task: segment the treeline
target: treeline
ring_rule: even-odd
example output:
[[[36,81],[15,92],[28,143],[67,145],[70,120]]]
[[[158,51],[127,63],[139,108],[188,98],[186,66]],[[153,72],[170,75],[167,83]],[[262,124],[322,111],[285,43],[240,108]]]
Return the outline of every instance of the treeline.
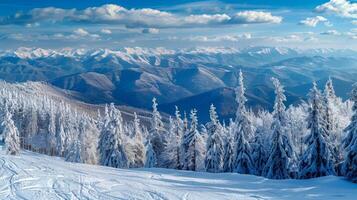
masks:
[[[332,175],[343,175],[357,183],[357,84],[353,87],[350,100],[344,102],[335,95],[332,80],[328,80],[323,91],[320,91],[314,83],[308,95],[308,102],[286,108],[284,104],[286,100],[284,89],[279,80],[272,78],[276,96],[273,113],[263,110],[252,112],[246,105],[245,87],[242,72],[239,76],[239,84],[236,90],[236,100],[238,104],[235,118],[226,123],[220,121],[213,104],[209,109],[210,122],[200,125],[195,108],[188,113],[181,113],[177,107],[175,115],[169,118],[169,123],[165,123],[157,109],[157,101],[153,98],[153,107],[150,126],[143,126],[135,113],[133,121],[124,121],[120,111],[112,104],[106,105],[103,112],[98,112],[98,117],[92,117],[83,111],[78,111],[65,102],[46,95],[37,95],[26,91],[26,87],[18,88],[11,84],[3,83],[0,93],[1,119],[1,131],[5,139],[6,150],[11,154],[17,154],[21,148],[51,155],[64,157],[66,161],[94,164],[120,168],[157,167],[217,173],[222,172],[232,172],[258,175],[273,179],[299,178],[304,179]]]

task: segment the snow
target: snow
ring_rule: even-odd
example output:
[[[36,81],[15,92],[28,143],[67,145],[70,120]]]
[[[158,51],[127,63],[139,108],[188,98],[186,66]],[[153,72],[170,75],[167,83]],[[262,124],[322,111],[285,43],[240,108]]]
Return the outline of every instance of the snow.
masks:
[[[351,200],[356,198],[357,190],[357,185],[349,182],[342,178],[332,176],[306,180],[270,180],[265,178],[249,175],[212,173],[181,171],[166,169],[117,169],[107,167],[65,162],[61,159],[31,152],[23,151],[17,156],[6,155],[4,150],[0,150],[0,199],[85,199],[150,199],[154,200],[169,199],[179,199],[183,200],[196,199],[214,200],[219,199],[242,199],[247,200],[254,199],[287,199],[291,200],[310,199],[336,199]]]

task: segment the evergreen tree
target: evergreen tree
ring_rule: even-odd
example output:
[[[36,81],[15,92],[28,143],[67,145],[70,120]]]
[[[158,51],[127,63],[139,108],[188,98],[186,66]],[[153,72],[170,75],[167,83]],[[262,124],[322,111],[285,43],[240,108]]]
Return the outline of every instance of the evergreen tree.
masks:
[[[326,129],[326,123],[324,119],[324,111],[322,99],[320,91],[318,90],[315,81],[313,87],[310,91],[309,95],[310,99],[309,98],[310,106],[308,120],[308,127],[310,130],[310,135],[307,137],[306,142],[308,146],[302,158],[299,166],[300,170],[299,174],[300,178],[311,178],[324,176],[331,175],[335,174],[331,156],[332,156],[330,149],[328,145],[328,133]]]
[[[262,172],[266,164],[267,160],[267,152],[265,147],[264,136],[263,138],[264,133],[264,129],[262,126],[257,128],[255,134],[252,145],[252,157],[254,165],[255,171],[256,171],[256,175],[262,175]]]
[[[222,137],[222,132],[223,128],[220,123],[219,124],[218,117],[216,111],[216,109],[213,104],[210,107],[210,112],[209,110],[211,120],[207,125],[208,136],[207,143],[207,148],[206,146],[207,151],[206,155],[205,164],[206,171],[215,173],[217,172],[221,172],[223,167],[223,159],[224,153]]]
[[[48,150],[48,154],[52,156],[55,155],[55,150],[57,145],[56,144],[56,132],[55,115],[54,110],[53,106],[54,106],[52,101],[50,101],[50,107],[48,111],[48,133],[47,138]]]
[[[135,111],[134,114],[133,128],[134,138],[134,147],[133,145],[134,162],[133,167],[142,167],[145,165],[146,157],[146,152],[145,147],[143,141],[143,135],[142,128],[140,124],[140,120],[137,115]]]
[[[159,162],[165,159],[161,159],[162,155],[162,154],[165,150],[167,144],[166,137],[166,132],[162,119],[161,115],[157,109],[158,103],[157,105],[156,98],[153,98],[152,103],[153,101],[152,109],[151,130],[150,129],[151,142],[154,150],[157,157],[157,163],[159,167],[163,164]]]
[[[354,84],[353,87],[351,94],[351,101],[353,101],[353,115],[351,119],[351,121],[347,128],[346,127],[345,131],[347,134],[346,138],[344,140],[344,145],[347,152],[346,153],[345,159],[343,164],[343,168],[342,170],[344,175],[350,180],[356,183],[357,183],[357,84]]]
[[[146,145],[146,156],[145,167],[148,168],[152,168],[156,166],[157,166],[157,157],[154,150],[150,139],[148,139]]]
[[[223,171],[226,172],[233,172],[234,170],[234,159],[233,154],[234,156],[234,151],[233,138],[230,136],[229,135],[225,144],[224,150],[225,150],[224,154],[223,163]]]
[[[9,110],[8,105],[9,104],[5,103],[3,120],[1,124],[2,128],[2,134],[5,138],[5,147],[6,153],[11,155],[15,155],[19,154],[20,148],[20,143],[19,132],[12,119],[12,115],[10,111]]]
[[[284,90],[280,83],[278,79],[273,78],[272,80],[275,88],[275,93],[276,95],[274,107],[273,118],[274,120],[272,126],[273,130],[273,134],[272,147],[270,152],[270,156],[264,168],[262,173],[264,177],[275,179],[282,179],[289,178],[290,174],[289,170],[291,166],[289,163],[291,159],[292,153],[292,146],[291,148],[289,137],[283,134],[286,132],[285,127],[287,123],[286,121],[286,117],[284,101],[286,101],[286,98],[284,94]]]
[[[190,130],[186,132],[186,133],[183,138],[183,146],[185,150],[185,160],[183,168],[185,170],[197,171],[201,171],[204,170],[204,143],[202,137],[199,132],[197,128],[198,128],[198,121],[197,117],[196,110],[191,110],[190,116],[191,122]]]
[[[239,85],[236,90],[236,101],[238,104],[236,115],[235,125],[234,132],[235,148],[234,157],[235,155],[234,162],[234,167],[236,172],[244,174],[250,174],[254,173],[254,166],[252,162],[250,145],[246,138],[252,137],[253,133],[252,124],[248,116],[248,113],[245,106],[245,103],[247,100],[245,96],[245,89],[243,75],[241,71],[239,73]]]
[[[128,160],[122,140],[123,134],[124,134],[123,123],[120,111],[115,108],[113,103],[111,104],[108,116],[109,116],[109,123],[105,126],[101,132],[99,147],[100,158],[101,164],[105,166],[109,166],[119,168],[124,168],[128,167]]]
[[[180,113],[176,105],[175,118],[176,119],[172,119],[171,116],[169,120],[169,125],[168,142],[167,147],[165,151],[165,158],[166,162],[165,166],[175,169],[182,169],[181,147],[181,143],[183,132],[183,121],[182,121]]]
[[[337,102],[337,97],[336,97],[333,85],[331,78],[329,78],[325,85],[323,100],[324,110],[325,110],[324,115],[324,119],[326,123],[326,129],[327,135],[328,137],[326,142],[328,143],[330,150],[332,154],[333,161],[335,164],[339,163],[342,159],[340,144],[341,141],[337,134],[337,125],[335,121],[335,109]]]

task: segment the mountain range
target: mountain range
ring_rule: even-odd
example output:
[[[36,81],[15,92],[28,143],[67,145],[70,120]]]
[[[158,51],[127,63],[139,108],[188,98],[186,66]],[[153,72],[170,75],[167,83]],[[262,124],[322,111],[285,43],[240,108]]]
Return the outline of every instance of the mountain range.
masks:
[[[201,120],[207,121],[209,104],[214,103],[217,107],[218,112],[223,119],[234,118],[235,102],[234,88],[237,84],[237,76],[240,69],[244,74],[247,88],[248,104],[255,109],[262,108],[271,109],[274,99],[273,87],[270,78],[274,77],[279,78],[285,87],[287,96],[287,104],[294,104],[304,100],[314,80],[322,90],[326,80],[331,77],[335,84],[336,93],[344,99],[348,98],[348,93],[353,83],[357,81],[357,52],[352,50],[324,49],[300,49],[261,47],[253,47],[244,49],[226,48],[211,48],[179,49],[173,50],[161,48],[152,49],[136,47],[111,50],[107,49],[60,49],[54,50],[35,48],[21,48],[13,50],[0,51],[0,78],[10,82],[43,81],[70,92],[72,98],[89,103],[100,104],[112,102],[120,105],[134,107],[142,109],[150,109],[152,97],[156,97],[160,104],[159,109],[172,115],[175,105],[186,111],[192,108],[198,108]]]

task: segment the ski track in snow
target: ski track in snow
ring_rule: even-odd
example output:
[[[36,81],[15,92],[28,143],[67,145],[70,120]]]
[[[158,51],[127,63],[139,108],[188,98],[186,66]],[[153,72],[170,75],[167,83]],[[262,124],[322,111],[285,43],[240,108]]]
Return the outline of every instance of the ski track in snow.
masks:
[[[95,199],[112,200],[136,200],[140,199],[151,200],[192,200],[196,199],[200,200],[233,199],[252,200],[287,199],[291,200],[300,199],[330,199],[353,200],[357,198],[357,184],[353,184],[339,177],[326,177],[309,180],[269,180],[261,177],[228,173],[224,174],[214,174],[163,169],[119,169],[65,162],[61,158],[47,156],[26,151],[22,151],[19,156],[6,155],[4,151],[0,151],[0,199],[18,200],[68,200],[90,200]]]

